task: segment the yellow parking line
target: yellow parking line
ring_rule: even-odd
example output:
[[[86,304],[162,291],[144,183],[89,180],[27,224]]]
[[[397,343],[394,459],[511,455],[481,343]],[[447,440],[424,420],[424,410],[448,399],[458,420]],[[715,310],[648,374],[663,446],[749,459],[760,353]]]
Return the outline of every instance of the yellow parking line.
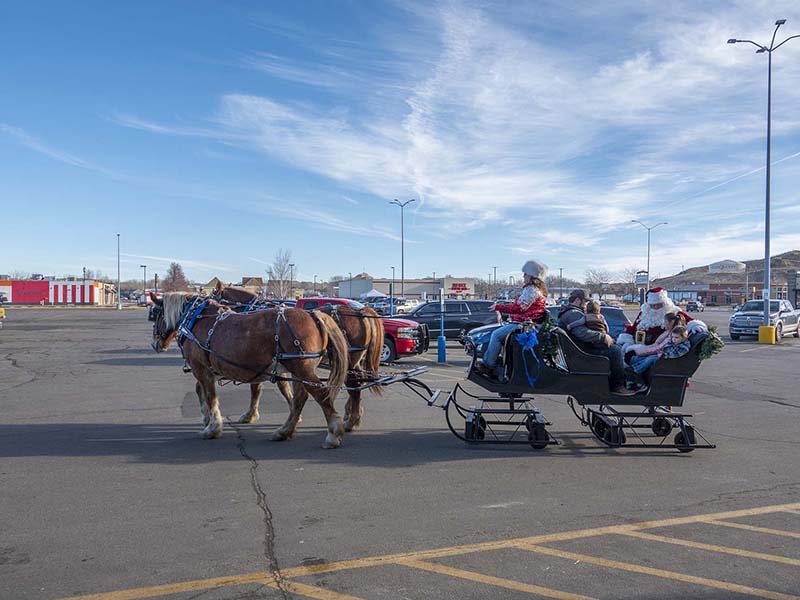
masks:
[[[703,543],[682,539],[669,537],[634,531],[622,532],[621,535],[647,540],[689,547],[713,552],[758,559],[763,560],[796,566],[800,566],[800,560],[777,555],[768,554],[729,547]]]
[[[603,567],[642,574],[709,587],[726,591],[749,595],[774,600],[800,600],[800,597],[788,594],[746,586],[734,583],[689,575],[681,573],[634,564],[605,559],[598,557],[565,551],[547,547],[527,544],[521,544],[520,548],[533,552],[575,561],[579,561]]]
[[[711,524],[755,532],[800,539],[800,533],[786,531],[750,525],[733,522],[718,520],[710,520],[706,522]]]
[[[200,580],[186,581],[177,583],[136,588],[102,593],[74,596],[64,600],[137,600],[178,593],[211,589],[236,585],[242,585],[252,583],[260,583],[265,585],[274,584],[272,577],[266,571],[235,576],[213,578]]]
[[[350,595],[339,593],[329,590],[296,582],[286,581],[284,586],[288,591],[300,595],[317,600],[362,600],[361,598]],[[271,587],[278,587],[273,584]]]
[[[409,567],[476,582],[496,587],[538,595],[559,600],[593,600],[589,597],[507,579],[499,578],[474,572],[454,568],[443,565],[415,560],[405,560],[398,563]]]
[[[281,575],[284,579],[337,571],[370,567],[396,563],[403,560],[437,558],[515,547],[521,543],[534,544],[571,540],[638,530],[673,526],[701,522],[707,522],[728,525],[729,523],[716,520],[746,517],[800,509],[800,502],[747,509],[636,523],[578,530],[513,539],[478,543],[465,545],[348,560],[316,565],[300,566],[281,570]],[[266,585],[274,580],[267,572],[253,573],[137,588],[66,598],[61,600],[138,600],[162,595],[258,582]],[[796,533],[788,537],[800,537]],[[765,530],[769,534],[775,530]],[[741,524],[729,524],[736,527]],[[751,526],[740,526],[747,529]],[[785,535],[789,532],[778,532]]]

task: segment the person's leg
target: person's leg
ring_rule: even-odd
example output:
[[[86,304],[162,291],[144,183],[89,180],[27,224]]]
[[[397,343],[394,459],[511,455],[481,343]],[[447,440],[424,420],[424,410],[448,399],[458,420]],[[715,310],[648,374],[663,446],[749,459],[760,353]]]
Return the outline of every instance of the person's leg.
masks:
[[[495,368],[498,359],[502,348],[503,343],[507,336],[518,328],[518,324],[514,323],[510,323],[497,328],[492,334],[488,346],[483,356],[483,362],[485,366],[491,369]]]
[[[648,370],[659,358],[657,355],[651,355],[649,356],[637,356],[632,359],[632,368],[637,374],[641,374]]]
[[[624,368],[625,366],[621,347],[616,344],[600,350],[598,353],[608,358],[610,363],[610,382],[612,389],[618,387],[624,387],[625,377]]]

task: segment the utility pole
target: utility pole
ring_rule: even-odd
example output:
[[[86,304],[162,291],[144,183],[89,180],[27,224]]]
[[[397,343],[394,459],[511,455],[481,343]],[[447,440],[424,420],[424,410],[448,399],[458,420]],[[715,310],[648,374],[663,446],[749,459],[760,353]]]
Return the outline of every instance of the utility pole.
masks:
[[[122,310],[121,292],[120,259],[120,235],[121,234],[117,233],[117,265],[118,269],[117,284],[117,290],[118,310]]]
[[[647,230],[647,284],[646,289],[650,290],[650,283],[651,279],[650,274],[650,242],[651,236],[650,232],[659,226],[669,224],[666,222],[661,222],[649,227],[640,221],[636,220],[633,220],[630,222],[639,224]]]
[[[401,209],[401,297],[404,297],[404,207],[416,200],[414,199],[410,199],[404,202],[395,199],[389,203],[392,204],[397,204]]]
[[[770,325],[771,272],[770,255],[770,203],[771,181],[771,69],[773,52],[790,40],[800,37],[800,34],[790,36],[775,46],[775,39],[779,28],[786,23],[786,19],[780,19],[775,21],[775,29],[769,46],[757,43],[751,40],[743,40],[732,38],[727,40],[727,44],[744,43],[750,43],[757,47],[756,53],[768,53],[767,123],[766,176],[765,212],[765,246],[764,269],[764,287],[763,291],[764,311],[763,318],[765,327]]]

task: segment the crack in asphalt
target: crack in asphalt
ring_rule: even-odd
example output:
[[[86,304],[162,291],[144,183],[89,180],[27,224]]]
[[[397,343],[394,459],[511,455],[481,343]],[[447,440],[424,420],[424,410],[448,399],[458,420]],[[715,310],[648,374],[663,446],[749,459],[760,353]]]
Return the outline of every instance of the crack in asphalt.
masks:
[[[268,565],[270,574],[282,596],[286,600],[291,600],[292,596],[286,587],[284,579],[280,572],[275,550],[275,532],[273,522],[273,514],[268,505],[266,495],[257,477],[258,461],[248,454],[246,447],[246,441],[241,430],[229,416],[226,420],[236,433],[237,439],[237,447],[240,453],[250,464],[249,471],[252,488],[256,495],[257,505],[262,512],[265,530],[264,535],[264,555]]]
[[[12,390],[29,384],[37,381],[39,377],[35,370],[33,371],[19,365],[17,359],[13,357],[13,353],[8,353],[2,359],[9,362],[12,367],[18,369],[31,376],[30,380],[11,386],[6,390]]]

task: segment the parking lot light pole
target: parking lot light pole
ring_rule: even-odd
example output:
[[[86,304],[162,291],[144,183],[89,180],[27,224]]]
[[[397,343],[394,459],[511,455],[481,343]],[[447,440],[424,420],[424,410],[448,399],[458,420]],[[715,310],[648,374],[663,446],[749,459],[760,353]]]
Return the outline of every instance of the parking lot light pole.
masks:
[[[314,276],[313,274],[313,288],[314,296],[316,296],[317,288],[316,283],[317,277],[316,273]]]
[[[395,267],[391,265],[392,275],[392,280],[390,290],[390,316],[394,316],[394,300],[395,278]]]
[[[766,166],[765,220],[765,245],[763,298],[764,304],[764,326],[770,326],[770,312],[769,307],[771,294],[770,251],[770,198],[771,176],[771,75],[772,53],[791,39],[799,38],[800,34],[788,37],[776,45],[775,40],[779,27],[786,23],[786,19],[780,19],[775,21],[775,29],[769,46],[757,43],[751,40],[744,40],[733,38],[727,40],[727,44],[744,43],[749,43],[757,47],[756,53],[768,53],[767,135]]]
[[[564,295],[563,286],[563,268],[559,268],[559,302]]]
[[[117,292],[118,306],[118,310],[122,310],[121,291],[120,260],[120,235],[121,234],[117,233],[117,265],[118,269],[117,278]]]
[[[661,222],[649,227],[640,221],[636,220],[633,220],[630,222],[639,224],[647,230],[647,282],[646,289],[650,290],[650,244],[651,236],[650,232],[659,226],[669,224],[666,222]]]
[[[290,298],[288,299],[291,299],[293,286],[293,270],[295,265],[294,263],[290,263],[289,265],[290,269],[290,281],[289,290],[288,294]]]
[[[352,292],[352,282],[353,278],[352,276],[352,272],[349,272],[349,281],[348,298],[349,296],[352,300],[353,293]]]
[[[397,198],[389,203],[397,205],[401,208],[401,297],[404,297],[404,207],[416,200],[414,199],[410,199],[404,202],[400,202]]]
[[[145,305],[147,300],[146,295],[146,270],[147,266],[145,265],[139,265],[141,266],[139,267],[143,269],[143,296],[145,296]]]

